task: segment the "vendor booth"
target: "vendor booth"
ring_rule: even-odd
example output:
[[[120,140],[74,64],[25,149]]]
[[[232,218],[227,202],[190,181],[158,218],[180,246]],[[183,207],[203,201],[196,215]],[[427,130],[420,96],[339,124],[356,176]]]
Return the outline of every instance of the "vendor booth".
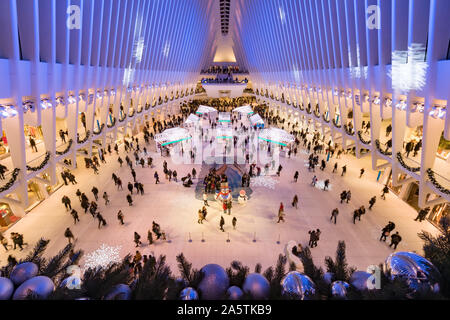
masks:
[[[196,126],[199,125],[200,119],[199,117],[194,114],[190,114],[186,120],[185,122],[185,126],[190,127]]]
[[[244,106],[238,107],[233,110],[233,112],[238,114],[238,118],[239,120],[244,119],[251,117],[254,113],[254,112],[250,105],[246,105]]]
[[[160,151],[162,156],[169,156],[172,149],[176,150],[175,151],[183,149],[184,150],[190,150],[190,145],[192,137],[191,136],[187,129],[176,127],[178,128],[172,128],[164,131],[160,134],[155,135],[155,139],[157,151]]]
[[[218,122],[220,123],[222,127],[226,127],[231,126],[231,114],[228,112],[223,112],[219,113],[219,118]]]
[[[273,143],[281,146],[280,154],[285,156],[287,152],[295,141],[295,137],[284,130],[277,128],[269,128],[267,129],[263,129],[259,134],[258,139],[271,143]]]
[[[251,116],[249,120],[250,120],[251,126],[256,126],[258,128],[264,128],[264,122],[260,115],[258,114],[253,114],[255,115]]]
[[[201,117],[204,118],[208,118],[212,119],[217,116],[217,112],[218,112],[215,108],[207,106],[201,105],[200,105],[196,112],[196,115]]]
[[[233,137],[233,131],[231,127],[229,128],[218,128],[216,131],[216,138],[218,143],[225,143],[228,141],[232,141]]]

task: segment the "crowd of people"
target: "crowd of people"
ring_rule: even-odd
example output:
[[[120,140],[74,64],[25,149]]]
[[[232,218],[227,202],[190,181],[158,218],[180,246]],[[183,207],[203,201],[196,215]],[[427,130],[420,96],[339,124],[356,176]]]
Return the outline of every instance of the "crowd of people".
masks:
[[[149,154],[147,148],[154,138],[155,134],[160,133],[169,128],[180,126],[189,114],[194,113],[200,104],[211,105],[220,111],[230,111],[240,105],[255,103],[253,98],[242,97],[237,99],[219,99],[197,100],[181,105],[181,114],[168,116],[165,120],[149,119],[143,127],[142,131],[144,139],[144,143],[137,137],[123,138],[123,147],[126,155],[119,154],[119,144],[108,145],[104,148],[98,148],[98,152],[91,157],[85,157],[85,168],[92,168],[95,174],[99,174],[99,169],[102,165],[107,163],[106,158],[116,156],[121,168],[125,161],[132,179],[125,181],[127,188],[124,196],[131,207],[138,196],[145,196],[144,185],[140,180],[137,173],[137,167],[146,168],[154,168],[154,160]],[[260,114],[268,126],[275,126],[287,131],[295,137],[295,141],[289,150],[288,157],[297,156],[298,150],[302,149],[308,153],[308,169],[313,175],[311,185],[315,188],[319,181],[315,173],[316,166],[324,173],[328,164],[332,159],[336,159],[333,167],[329,169],[330,176],[337,173],[341,155],[350,152],[352,148],[344,149],[330,139],[326,141],[325,137],[318,132],[312,132],[308,129],[300,128],[299,124],[289,119],[283,118],[271,111],[264,105],[259,105],[253,109]],[[185,187],[190,187],[195,179],[200,178],[198,183],[203,183],[202,207],[198,211],[198,224],[203,224],[207,219],[210,196],[220,190],[221,184],[228,181],[228,177],[224,174],[218,174],[215,168],[211,168],[205,177],[199,178],[196,171],[195,167],[180,180]],[[98,230],[107,227],[109,218],[101,213],[99,201],[101,194],[106,208],[115,199],[99,187],[93,186],[91,190],[83,192],[78,188],[75,194],[85,214],[90,213],[93,219],[98,222]],[[382,230],[380,241],[386,241],[387,236],[392,238],[390,246],[395,250],[401,241],[400,232],[392,233],[396,225],[390,221]],[[249,168],[241,176],[241,187],[249,187],[251,178],[263,174],[263,170],[246,158]],[[166,240],[166,234],[161,228],[154,220],[146,235],[149,245],[158,239]],[[67,212],[71,215],[74,224],[80,223],[81,219],[77,210],[73,208],[69,195],[64,195],[61,200]],[[163,173],[167,182],[178,182],[178,174],[176,170],[168,167],[168,162],[163,160]],[[137,251],[130,263],[136,271],[142,268],[142,260],[148,259],[146,255],[142,256],[141,251]],[[351,216],[354,225],[367,213],[365,205],[358,205]],[[321,232],[318,228],[308,232],[310,238],[308,245],[312,248],[317,247]],[[75,176],[67,169],[60,173],[65,185],[77,184]],[[124,191],[123,184],[124,175],[113,172],[112,179],[118,191]],[[22,234],[10,233],[14,244],[14,250],[18,246],[22,251],[24,243]],[[342,204],[349,204],[352,195],[351,190],[343,190],[337,200]],[[277,223],[284,222],[289,219],[286,215],[284,205],[281,201],[277,216]],[[340,210],[336,207],[331,210],[330,223],[337,224],[338,217]],[[233,200],[222,203],[223,214],[231,214]],[[122,209],[117,212],[116,219],[121,226],[125,225],[126,217]],[[71,244],[75,239],[75,235],[68,226],[63,234]],[[142,246],[142,236],[135,230],[133,240],[136,247]],[[419,212],[416,220],[423,221],[429,211],[429,207]],[[292,201],[292,207],[298,210],[299,202],[299,195],[295,194]],[[369,212],[376,203],[377,196],[373,195],[370,199],[368,208]],[[293,175],[294,182],[305,180],[296,170]],[[0,239],[4,248],[8,251],[9,245],[6,238],[1,235]],[[224,232],[225,220],[221,215],[219,223],[219,230]],[[384,185],[380,198],[384,199],[390,188]],[[277,168],[276,173],[279,178],[284,170],[281,163]],[[160,184],[160,177],[156,169],[154,173],[155,184]],[[330,183],[330,179],[324,179],[323,190],[328,190]],[[348,171],[345,163],[339,176],[344,177]],[[237,218],[235,215],[232,220],[232,227],[236,230]],[[359,172],[359,178],[363,178],[365,169],[361,168]],[[244,132],[253,128],[241,127]],[[233,126],[237,121],[234,117],[232,121]],[[237,147],[235,139],[233,147]],[[248,147],[244,142],[243,147]],[[213,120],[211,126],[215,125]],[[0,166],[0,177],[2,170]]]

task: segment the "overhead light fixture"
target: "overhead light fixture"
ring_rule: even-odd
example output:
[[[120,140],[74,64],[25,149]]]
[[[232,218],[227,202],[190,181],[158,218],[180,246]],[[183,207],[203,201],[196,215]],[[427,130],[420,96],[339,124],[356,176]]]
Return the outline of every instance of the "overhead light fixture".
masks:
[[[51,101],[50,103],[49,100],[45,99],[46,100],[41,100],[41,101],[40,105],[43,110],[44,108],[44,110],[52,107]]]
[[[380,103],[380,99],[377,95],[376,98],[375,96],[372,102],[377,105],[381,104]]]
[[[405,110],[407,106],[405,101],[401,100],[396,104],[396,108],[400,110]]]
[[[385,105],[388,107],[392,106],[392,100],[390,98],[386,98],[385,101]]]
[[[76,102],[76,101],[75,97],[71,95],[72,96],[69,96],[68,100],[69,104],[75,104]]]
[[[11,118],[17,115],[18,113],[16,109],[15,109],[13,105],[1,105],[0,108],[0,116],[3,118]]]

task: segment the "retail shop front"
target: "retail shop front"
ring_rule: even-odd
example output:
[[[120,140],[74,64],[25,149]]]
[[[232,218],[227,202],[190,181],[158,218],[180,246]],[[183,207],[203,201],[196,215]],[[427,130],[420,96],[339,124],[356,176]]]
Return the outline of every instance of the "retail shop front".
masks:
[[[442,219],[449,219],[450,221],[450,203],[446,202],[448,203],[443,203],[435,206],[431,209],[429,214],[427,218],[431,223],[440,229],[442,229],[442,227],[440,223]]]

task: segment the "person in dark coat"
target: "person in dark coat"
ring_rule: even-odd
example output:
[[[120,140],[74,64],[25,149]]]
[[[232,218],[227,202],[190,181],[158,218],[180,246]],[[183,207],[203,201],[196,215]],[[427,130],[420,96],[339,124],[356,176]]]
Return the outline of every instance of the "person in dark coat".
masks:
[[[98,196],[99,190],[94,186],[91,191],[92,191],[92,192],[94,195],[96,201],[98,201]]]
[[[64,235],[68,240],[69,244],[73,243],[70,241],[73,240],[74,240],[74,236],[72,232],[69,228],[66,228]]]
[[[129,193],[126,197],[127,199],[128,204],[129,202],[129,206],[132,206],[133,200],[132,201],[132,197]]]
[[[397,232],[391,236],[391,245],[390,243],[389,247],[395,246],[394,247],[393,249],[395,250],[400,242],[401,242],[402,239],[400,235],[399,236],[399,232]]]
[[[373,196],[369,201],[369,208],[367,209],[371,210],[376,201],[376,196]]]
[[[121,210],[119,210],[117,214],[117,218],[122,226],[123,224],[124,226],[124,220],[123,222],[124,216]]]
[[[296,171],[294,175],[294,181],[297,182],[299,175],[298,171]]]
[[[220,230],[224,232],[225,231],[223,227],[225,223],[223,216],[221,216],[220,223]]]
[[[72,208],[71,214],[74,220],[74,224],[75,224],[80,221],[78,215],[77,211],[73,209]]]
[[[333,209],[331,214],[330,221],[333,219],[334,219],[334,224],[336,224],[336,220],[339,213],[339,212],[338,208],[334,208],[336,209]]]

